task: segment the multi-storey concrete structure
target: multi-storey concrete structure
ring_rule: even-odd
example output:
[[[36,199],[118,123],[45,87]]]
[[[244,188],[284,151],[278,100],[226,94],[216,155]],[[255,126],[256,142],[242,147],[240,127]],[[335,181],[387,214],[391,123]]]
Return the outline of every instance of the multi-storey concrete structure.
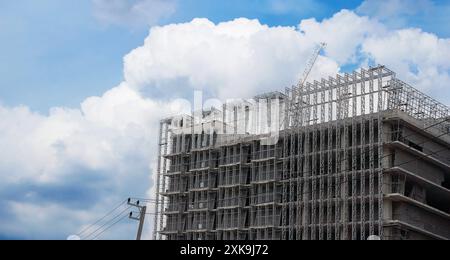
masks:
[[[154,238],[188,240],[206,239],[234,240],[251,239],[311,239],[328,240],[381,238],[386,239],[450,239],[450,121],[448,108],[397,79],[394,73],[383,66],[379,67],[364,70],[289,89],[283,94],[277,92],[259,96],[251,101],[234,102],[223,105],[221,110],[213,109],[189,116],[182,116],[161,121],[160,152],[157,176],[157,199]]]

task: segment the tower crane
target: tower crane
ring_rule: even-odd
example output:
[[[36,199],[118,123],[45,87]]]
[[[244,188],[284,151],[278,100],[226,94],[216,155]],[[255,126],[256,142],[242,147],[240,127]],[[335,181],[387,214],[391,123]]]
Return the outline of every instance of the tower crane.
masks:
[[[301,79],[300,78],[299,84],[298,86],[302,89],[307,80],[314,66],[321,51],[326,48],[327,44],[323,42],[321,43],[320,43],[315,47],[314,51],[307,64],[304,72]]]
[[[310,105],[301,100],[299,95],[301,91],[303,91],[304,86],[319,56],[321,51],[326,48],[327,44],[328,43],[322,42],[315,46],[314,50],[312,55],[307,62],[305,69],[301,78],[297,86],[292,89],[292,96],[290,101],[287,106],[289,112],[285,115],[288,117],[292,115],[294,124],[301,124],[295,120],[298,120],[299,118],[297,113],[300,111],[300,107],[304,105]],[[286,127],[285,125],[289,120],[286,118],[284,118],[281,127]]]

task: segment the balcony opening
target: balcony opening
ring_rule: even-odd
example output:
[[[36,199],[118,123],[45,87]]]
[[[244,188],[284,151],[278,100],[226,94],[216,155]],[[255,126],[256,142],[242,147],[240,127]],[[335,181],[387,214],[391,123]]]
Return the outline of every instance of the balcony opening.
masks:
[[[409,146],[421,152],[423,152],[423,147],[418,145],[418,144],[415,143],[411,141],[408,141],[408,146]]]
[[[443,187],[447,189],[450,189],[450,177],[446,177],[443,183],[442,184]]]

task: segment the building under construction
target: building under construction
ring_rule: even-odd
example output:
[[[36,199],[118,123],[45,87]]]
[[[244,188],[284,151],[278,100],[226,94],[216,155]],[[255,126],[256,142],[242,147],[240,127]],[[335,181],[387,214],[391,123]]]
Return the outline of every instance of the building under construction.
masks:
[[[382,66],[307,83],[301,87],[291,87],[282,92],[267,93],[248,100],[227,102],[222,106],[162,120],[160,128],[156,196],[155,238],[174,240],[356,240],[379,239],[388,240],[417,239],[450,239],[450,119],[449,108],[397,79],[395,73]]]

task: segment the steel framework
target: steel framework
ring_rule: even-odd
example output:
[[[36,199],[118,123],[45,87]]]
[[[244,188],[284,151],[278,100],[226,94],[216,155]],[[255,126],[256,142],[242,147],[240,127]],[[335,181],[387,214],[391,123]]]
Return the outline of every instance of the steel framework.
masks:
[[[156,215],[154,225],[154,239],[219,239],[358,240],[373,236],[384,238],[385,215],[384,210],[387,177],[384,173],[388,165],[385,145],[391,135],[390,129],[386,124],[386,112],[399,111],[414,119],[423,128],[432,127],[443,133],[449,132],[449,124],[435,124],[440,120],[448,118],[450,114],[448,108],[396,78],[395,73],[383,66],[379,66],[310,83],[286,89],[284,95],[278,92],[259,96],[257,102],[244,102],[245,105],[224,105],[222,115],[202,120],[200,124],[190,117],[184,117],[182,126],[176,124],[174,118],[161,121],[160,145],[156,175]],[[248,129],[261,129],[263,124],[269,129],[276,119],[281,128],[277,134],[267,131],[256,131],[250,134]],[[269,114],[248,114],[249,106],[268,108]],[[270,106],[276,98],[279,111]],[[274,142],[266,142],[271,136],[279,138]],[[242,134],[238,129],[246,129]]]

